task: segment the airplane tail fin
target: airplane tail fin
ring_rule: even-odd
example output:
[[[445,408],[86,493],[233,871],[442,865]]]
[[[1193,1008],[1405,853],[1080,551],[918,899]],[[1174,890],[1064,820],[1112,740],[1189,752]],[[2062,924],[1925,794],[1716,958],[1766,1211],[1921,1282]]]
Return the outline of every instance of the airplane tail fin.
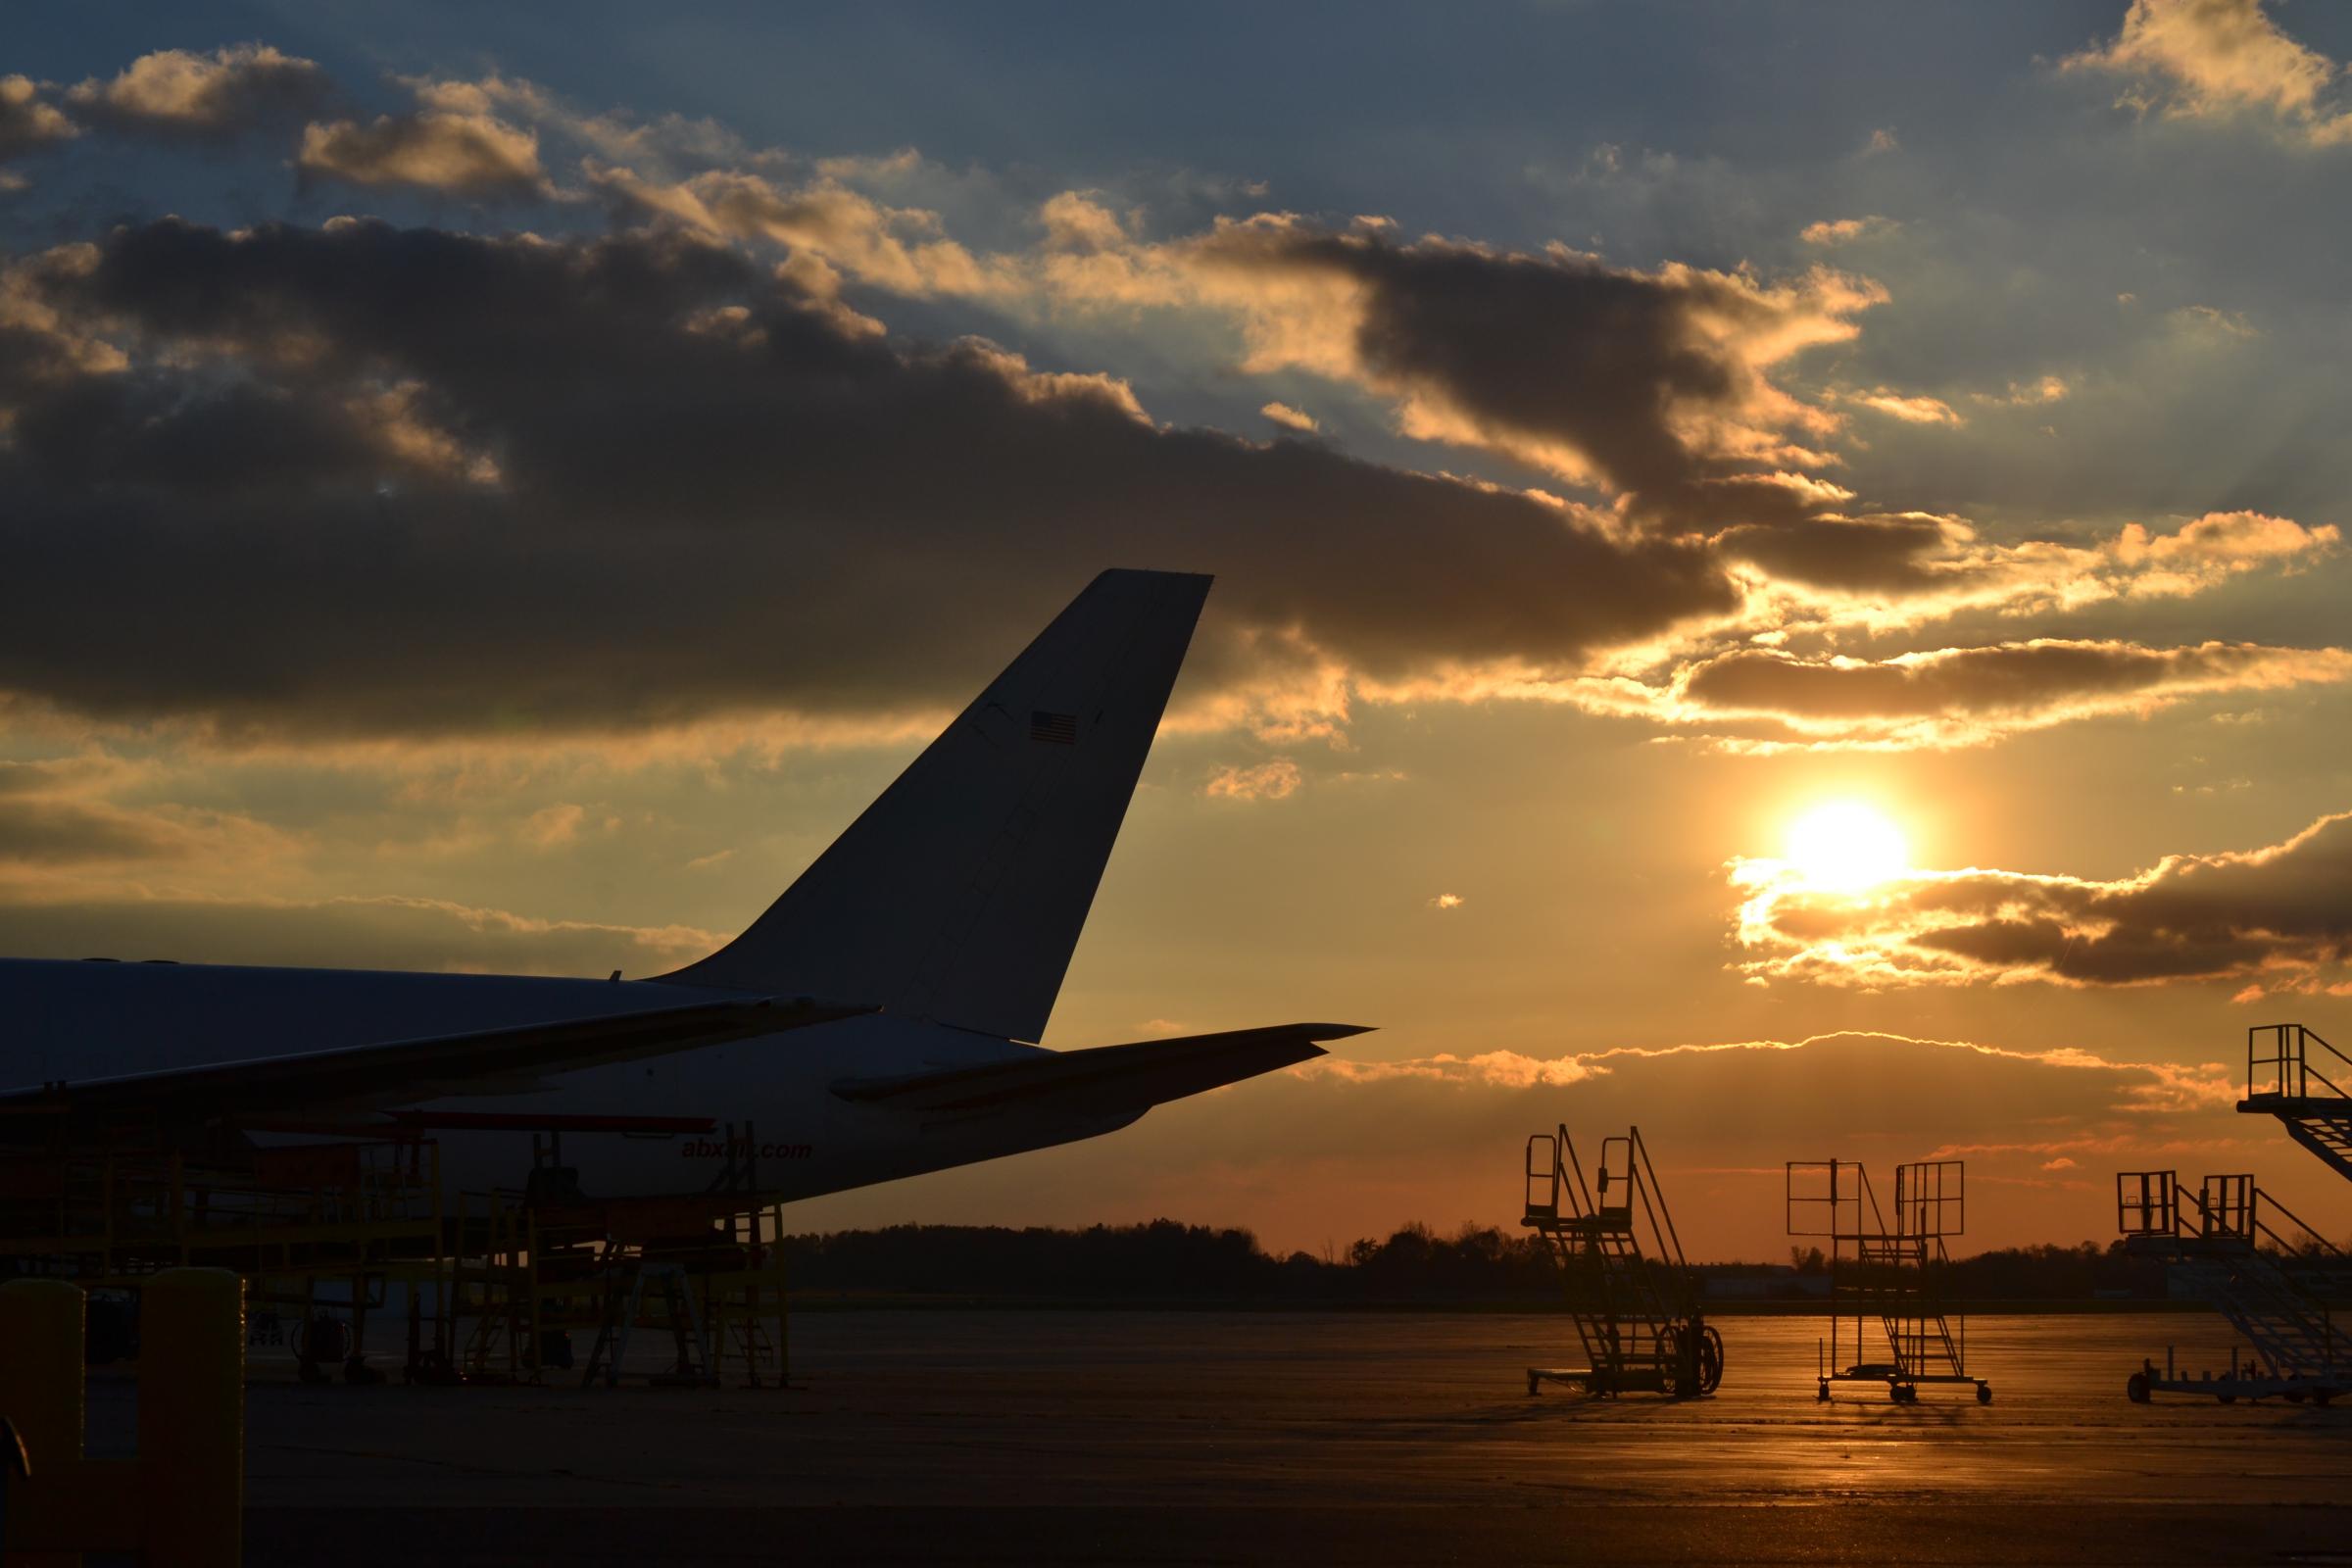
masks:
[[[897,1013],[1024,1041],[1040,1040],[1210,584],[1207,575],[1110,569],[1094,580],[746,932],[717,953],[662,979],[683,984],[856,998]]]

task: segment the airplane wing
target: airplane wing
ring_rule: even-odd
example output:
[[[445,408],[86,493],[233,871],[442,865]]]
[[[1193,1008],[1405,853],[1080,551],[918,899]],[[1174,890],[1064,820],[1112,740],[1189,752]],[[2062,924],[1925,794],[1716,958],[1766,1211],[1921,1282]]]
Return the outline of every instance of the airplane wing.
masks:
[[[1316,1043],[1370,1032],[1363,1026],[1298,1023],[1046,1054],[1010,1061],[919,1074],[839,1080],[830,1091],[843,1100],[899,1108],[936,1119],[1038,1108],[1074,1113],[1139,1113],[1157,1104],[1325,1054]]]
[[[44,1085],[0,1093],[0,1117],[104,1118],[132,1113],[186,1123],[227,1114],[253,1118],[285,1112],[379,1106],[531,1084],[542,1074],[642,1057],[813,1025],[876,1011],[874,1006],[828,1004],[806,998],[747,997],[497,1029]]]

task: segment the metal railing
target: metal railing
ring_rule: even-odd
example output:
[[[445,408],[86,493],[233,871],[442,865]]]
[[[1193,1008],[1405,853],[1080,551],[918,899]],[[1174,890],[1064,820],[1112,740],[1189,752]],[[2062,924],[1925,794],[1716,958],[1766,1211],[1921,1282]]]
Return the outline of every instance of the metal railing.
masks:
[[[2259,1248],[2266,1242],[2278,1252],[2300,1257],[2335,1257],[2343,1255],[2322,1233],[2254,1183],[2251,1174],[2233,1173],[2203,1176],[2198,1191],[2190,1193],[2173,1170],[2118,1172],[2118,1233],[2125,1236],[2160,1236],[2192,1241],[2235,1241]],[[2283,1231],[2265,1216],[2265,1209],[2293,1229]]]
[[[2344,1084],[2352,1082],[2352,1059],[2304,1025],[2281,1023],[2248,1028],[2247,1100],[2272,1097],[2293,1100],[2316,1098],[2352,1099]],[[2318,1065],[2313,1061],[2313,1046],[2319,1048]]]

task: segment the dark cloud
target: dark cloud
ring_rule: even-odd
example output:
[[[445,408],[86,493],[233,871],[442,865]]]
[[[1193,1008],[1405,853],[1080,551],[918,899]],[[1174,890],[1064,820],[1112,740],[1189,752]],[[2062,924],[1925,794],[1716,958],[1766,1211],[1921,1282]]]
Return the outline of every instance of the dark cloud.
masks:
[[[1742,940],[1770,955],[1745,966],[1754,974],[1870,985],[2040,981],[2079,987],[2224,980],[2290,991],[2341,984],[2352,941],[2352,812],[2325,816],[2284,843],[2250,852],[2168,857],[2140,875],[2107,882],[1991,870],[1924,874],[1860,897],[1813,890],[1787,874],[1748,877],[1761,888],[1742,914]]]
[[[95,861],[172,859],[188,849],[186,838],[159,822],[111,808],[97,808],[68,801],[0,795],[0,867],[24,864],[56,864]],[[0,793],[7,789],[7,775],[0,773]]]
[[[317,230],[273,224],[232,234],[172,220],[118,230],[96,248],[35,260],[21,280],[68,329],[111,332],[131,366],[24,388],[0,470],[9,573],[0,582],[0,685],[99,713],[204,712],[317,729],[634,722],[749,705],[867,707],[956,697],[1103,564],[1220,571],[1219,625],[1295,632],[1365,670],[1404,672],[1434,662],[1512,659],[1558,666],[1735,602],[1705,544],[1618,539],[1557,507],[1512,493],[1353,462],[1324,447],[1154,426],[1114,380],[1039,372],[984,342],[913,349],[732,252],[682,235],[492,239],[340,219]],[[1242,654],[1211,631],[1201,663],[1212,677],[1246,674]]]
[[[1851,337],[1850,317],[1879,297],[1869,285],[1819,270],[1793,285],[1764,287],[1745,275],[1671,266],[1650,273],[1613,268],[1594,257],[1559,248],[1535,256],[1433,239],[1399,247],[1377,232],[1336,233],[1288,222],[1228,223],[1195,246],[1195,266],[1263,277],[1273,287],[1313,275],[1342,280],[1356,292],[1355,312],[1285,321],[1281,330],[1314,340],[1342,330],[1352,341],[1313,347],[1328,362],[1353,356],[1366,379],[1407,400],[1407,428],[1491,445],[1543,466],[1583,466],[1642,514],[1687,527],[1811,516],[1837,494],[1788,472],[1825,462],[1795,437],[1827,432],[1837,421],[1775,388],[1765,368],[1809,345]]]
[[[2194,693],[2269,688],[2306,679],[2341,679],[2352,672],[2352,660],[2337,650],[2302,650],[2218,643],[2163,650],[2115,641],[2045,640],[1934,651],[1876,662],[1849,658],[1803,659],[1774,650],[1742,648],[1692,665],[1681,688],[1686,702],[1717,712],[1779,716],[1838,725],[1887,720],[2046,719],[2079,710],[2112,710],[2118,701],[2160,702]]]
[[[260,43],[245,43],[201,54],[172,49],[143,55],[109,81],[85,80],[67,94],[76,111],[94,124],[154,134],[221,140],[266,127],[292,123],[322,109],[334,94],[330,79],[317,64]]]
[[[1828,589],[1899,592],[1931,590],[1940,582],[1935,560],[1950,546],[1947,520],[1932,516],[1899,514],[1829,521],[1816,520],[1801,526],[1748,524],[1726,529],[1718,541],[1727,555],[1760,566],[1777,578]]]
[[[659,972],[710,951],[722,938],[685,925],[643,928],[535,917],[436,900],[392,897],[231,902],[195,899],[93,897],[22,903],[0,897],[0,950],[13,956],[56,958],[100,956],[132,961],[162,958],[179,961],[346,967],[356,964],[419,971],[467,970],[521,974],[602,975],[618,966],[631,976]]]

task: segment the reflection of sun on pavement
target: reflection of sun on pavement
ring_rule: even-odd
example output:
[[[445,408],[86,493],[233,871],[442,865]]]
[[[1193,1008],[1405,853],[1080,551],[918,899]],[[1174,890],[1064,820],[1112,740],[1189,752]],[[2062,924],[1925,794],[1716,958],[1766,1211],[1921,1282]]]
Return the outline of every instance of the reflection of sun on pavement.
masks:
[[[1868,804],[1844,799],[1817,806],[1792,822],[1786,837],[1786,861],[1808,888],[1826,892],[1856,893],[1903,876],[1909,869],[1909,850],[1901,831],[1884,814]]]

